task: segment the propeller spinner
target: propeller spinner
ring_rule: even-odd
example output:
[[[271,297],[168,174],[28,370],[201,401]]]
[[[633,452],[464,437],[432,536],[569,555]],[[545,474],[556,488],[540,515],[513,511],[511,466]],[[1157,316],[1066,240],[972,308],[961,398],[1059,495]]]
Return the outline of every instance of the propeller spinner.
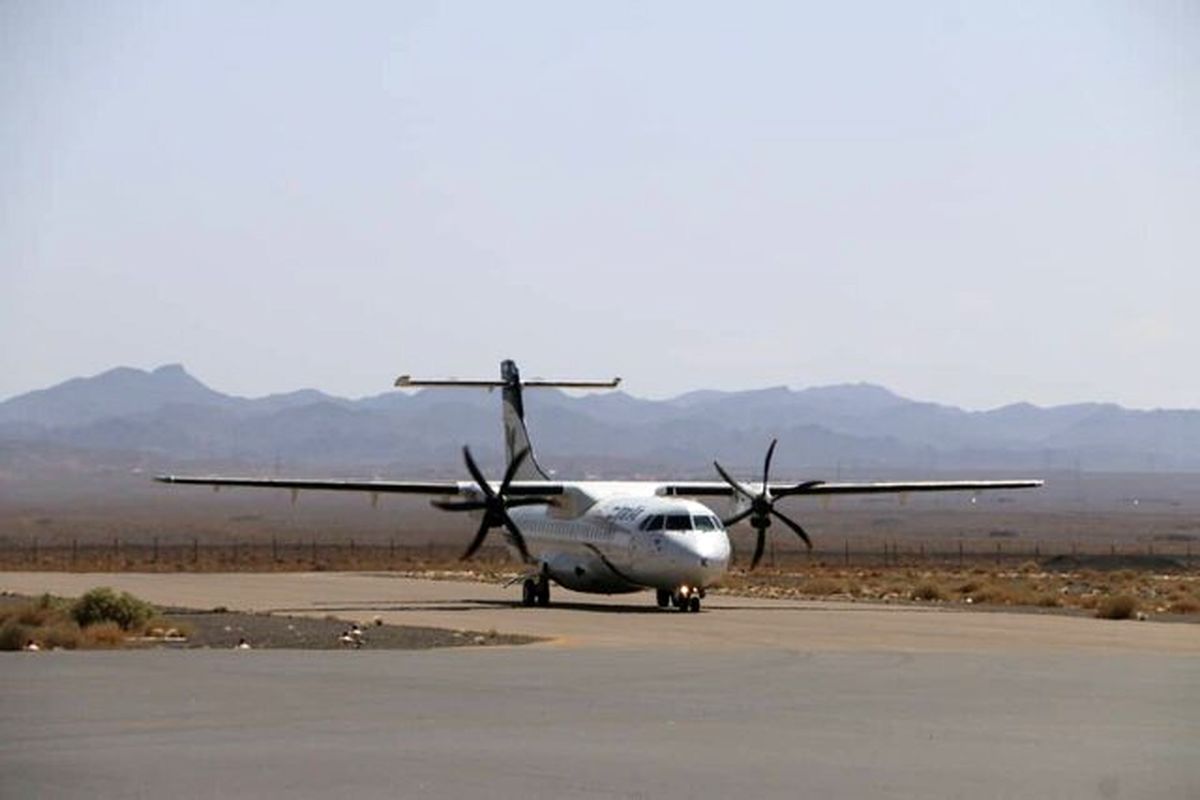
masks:
[[[516,547],[526,562],[531,559],[524,537],[508,512],[510,508],[535,505],[547,505],[553,502],[552,498],[539,496],[519,497],[508,497],[507,493],[514,477],[529,454],[528,448],[520,451],[509,465],[497,491],[493,489],[474,460],[468,447],[463,446],[463,454],[467,469],[483,494],[482,498],[462,501],[431,501],[432,505],[444,511],[457,512],[484,511],[479,529],[461,559],[466,560],[475,554],[482,545],[489,531],[495,528],[506,528]]]
[[[719,463],[714,460],[714,466],[722,478],[741,496],[751,503],[747,509],[723,521],[726,528],[748,518],[751,526],[757,531],[757,541],[750,568],[754,569],[760,561],[764,551],[766,530],[772,525],[771,516],[776,517],[801,538],[811,551],[812,545],[810,538],[799,524],[774,508],[774,504],[779,497],[792,494],[803,493],[805,489],[818,485],[820,481],[805,482],[794,487],[789,487],[774,497],[771,493],[769,483],[769,473],[772,459],[777,443],[777,439],[772,439],[764,461],[762,487],[760,492],[755,493],[748,487],[733,479]]]

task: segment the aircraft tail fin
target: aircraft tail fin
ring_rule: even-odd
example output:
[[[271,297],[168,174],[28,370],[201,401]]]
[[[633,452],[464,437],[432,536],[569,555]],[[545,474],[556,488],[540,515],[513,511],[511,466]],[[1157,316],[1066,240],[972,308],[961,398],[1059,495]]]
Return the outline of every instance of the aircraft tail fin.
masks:
[[[549,480],[549,476],[538,462],[527,430],[523,400],[523,388],[552,388],[607,389],[616,388],[620,382],[620,377],[607,381],[585,380],[546,380],[542,379],[522,380],[515,361],[505,359],[501,364],[501,381],[448,379],[434,380],[415,379],[408,375],[401,375],[395,382],[396,387],[456,387],[502,389],[502,414],[505,438],[506,460],[510,464],[517,455],[524,450],[529,450],[529,455],[515,476],[516,480]]]

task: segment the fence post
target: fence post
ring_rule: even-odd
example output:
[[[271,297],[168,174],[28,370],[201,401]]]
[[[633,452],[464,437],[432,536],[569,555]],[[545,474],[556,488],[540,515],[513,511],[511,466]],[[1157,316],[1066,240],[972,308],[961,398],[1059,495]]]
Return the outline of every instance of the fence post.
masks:
[[[119,557],[120,550],[120,546],[119,537],[114,537],[113,542],[113,558],[115,559]]]
[[[848,538],[844,539],[844,561],[846,566],[850,566],[850,548]]]
[[[958,542],[958,565],[961,569],[964,563],[964,548],[962,539],[960,538]]]
[[[198,564],[198,538],[193,536],[192,549],[192,562],[194,565]]]
[[[996,552],[995,563],[999,566],[1001,562],[1002,556],[1002,542],[996,542]]]

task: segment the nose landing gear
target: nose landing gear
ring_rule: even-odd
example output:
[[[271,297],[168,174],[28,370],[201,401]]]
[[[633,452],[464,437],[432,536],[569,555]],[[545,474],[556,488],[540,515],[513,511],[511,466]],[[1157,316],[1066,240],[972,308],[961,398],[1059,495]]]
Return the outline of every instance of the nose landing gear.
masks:
[[[548,606],[550,602],[550,586],[549,581],[544,575],[538,578],[528,578],[524,580],[522,587],[522,601],[524,606]]]
[[[704,594],[703,590],[686,586],[682,586],[675,591],[660,589],[656,591],[656,604],[661,608],[672,606],[679,610],[696,613],[700,611],[701,599]]]

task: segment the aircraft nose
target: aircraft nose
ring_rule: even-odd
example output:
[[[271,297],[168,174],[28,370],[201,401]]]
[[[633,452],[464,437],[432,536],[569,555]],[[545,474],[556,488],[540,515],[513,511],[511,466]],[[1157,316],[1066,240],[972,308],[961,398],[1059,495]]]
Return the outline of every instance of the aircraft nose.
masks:
[[[688,543],[688,552],[690,559],[701,571],[706,579],[715,578],[724,572],[728,565],[730,553],[729,543],[727,537],[706,537]]]

